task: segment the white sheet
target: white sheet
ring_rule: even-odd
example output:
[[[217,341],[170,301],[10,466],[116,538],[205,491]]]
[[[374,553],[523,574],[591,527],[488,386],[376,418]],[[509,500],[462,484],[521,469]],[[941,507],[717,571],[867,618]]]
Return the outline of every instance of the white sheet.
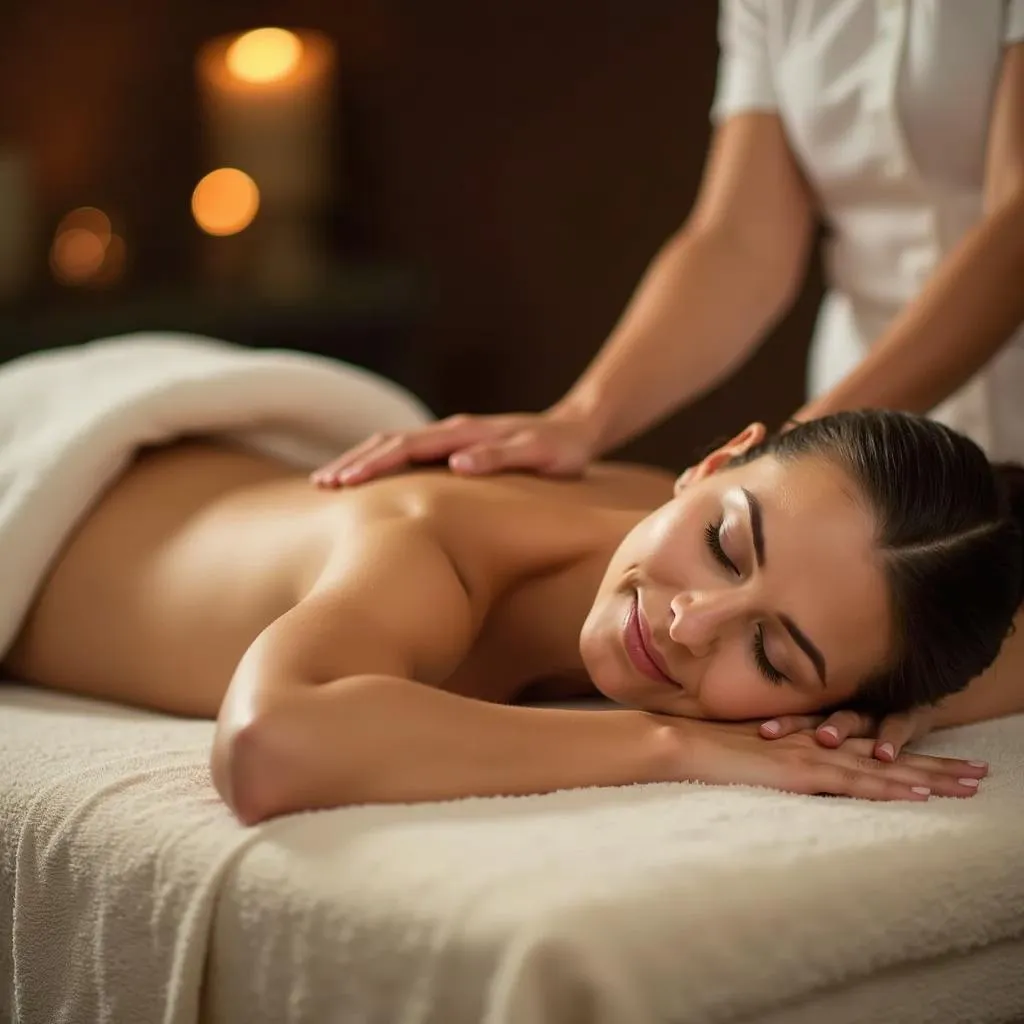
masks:
[[[978,797],[908,806],[794,796],[757,789],[664,785],[404,807],[369,807],[292,816],[248,831],[235,824],[209,787],[205,760],[213,724],[177,720],[22,687],[0,686],[0,815],[4,886],[0,899],[1,965],[0,1017],[25,1023],[195,1021],[201,1001],[201,966],[207,962],[206,1013],[217,1024],[304,1024],[329,1020],[373,1024],[516,1024],[757,1022],[795,1024],[823,1021],[996,1022],[1024,1016],[1024,716],[938,734],[926,749],[990,759],[994,769]],[[37,895],[30,907],[18,899],[27,884]]]

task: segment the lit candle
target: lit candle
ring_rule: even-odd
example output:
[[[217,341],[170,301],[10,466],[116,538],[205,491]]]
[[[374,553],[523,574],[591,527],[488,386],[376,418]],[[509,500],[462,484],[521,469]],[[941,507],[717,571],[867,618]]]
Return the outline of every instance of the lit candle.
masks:
[[[330,151],[333,98],[334,47],[326,37],[316,32],[295,32],[279,28],[262,28],[237,36],[220,37],[206,44],[199,53],[198,74],[210,168],[236,168],[248,174],[257,184],[262,211],[272,215],[277,212],[310,213],[323,203],[330,189]]]

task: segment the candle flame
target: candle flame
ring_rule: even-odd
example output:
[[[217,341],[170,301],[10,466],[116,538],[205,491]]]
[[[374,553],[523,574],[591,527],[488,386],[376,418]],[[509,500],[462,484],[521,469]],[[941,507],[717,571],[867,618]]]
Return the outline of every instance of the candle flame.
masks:
[[[204,176],[197,185],[192,196],[191,206],[193,215],[199,227],[208,234],[222,236],[236,234],[247,228],[255,217],[259,207],[259,191],[253,179],[242,171],[234,168],[219,168]]]
[[[278,81],[288,76],[298,65],[302,56],[302,42],[295,33],[279,28],[260,28],[248,32],[240,36],[229,46],[225,58],[228,69],[237,78],[246,82],[263,84]]]

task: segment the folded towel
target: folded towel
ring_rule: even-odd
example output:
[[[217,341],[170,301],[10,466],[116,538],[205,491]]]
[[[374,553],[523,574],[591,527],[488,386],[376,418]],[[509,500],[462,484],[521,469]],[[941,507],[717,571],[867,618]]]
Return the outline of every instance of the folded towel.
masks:
[[[0,366],[0,623],[0,658],[10,646],[45,574],[75,524],[127,464],[138,447],[191,434],[222,434],[302,468],[311,468],[376,430],[405,429],[429,420],[428,410],[403,388],[364,370],[322,357],[285,350],[252,350],[197,336],[166,334],[136,334],[31,355]]]

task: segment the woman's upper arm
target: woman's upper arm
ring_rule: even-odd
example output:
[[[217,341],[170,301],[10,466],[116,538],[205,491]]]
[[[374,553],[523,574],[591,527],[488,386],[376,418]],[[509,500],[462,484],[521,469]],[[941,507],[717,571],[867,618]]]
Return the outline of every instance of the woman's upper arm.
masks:
[[[377,525],[337,552],[328,569],[311,593],[260,633],[238,665],[220,714],[221,724],[241,726],[269,708],[281,696],[300,688],[356,675],[398,676],[426,683],[440,682],[462,662],[472,642],[474,629],[469,598],[453,564],[441,545],[421,528],[400,520]]]
[[[1024,197],[1024,39],[1006,47],[999,75],[993,104],[986,157],[985,198],[986,209],[990,212],[1012,199]],[[1019,18],[1024,35],[1024,3]]]

